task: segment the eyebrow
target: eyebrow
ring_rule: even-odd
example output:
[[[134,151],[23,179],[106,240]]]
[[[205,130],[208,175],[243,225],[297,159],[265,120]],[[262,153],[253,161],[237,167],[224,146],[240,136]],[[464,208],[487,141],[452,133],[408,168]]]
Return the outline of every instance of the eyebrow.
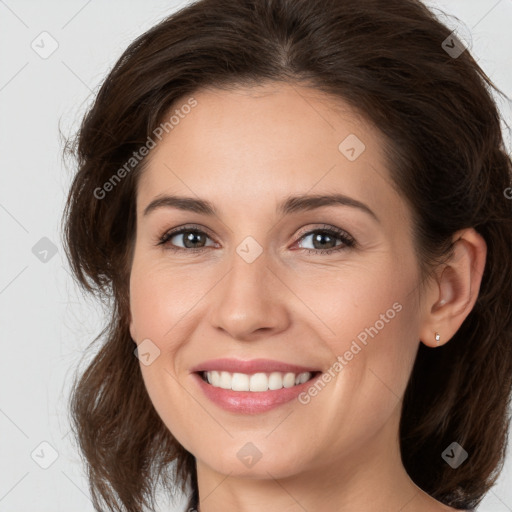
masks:
[[[380,221],[376,214],[365,204],[348,196],[341,194],[335,193],[331,194],[303,195],[291,196],[278,205],[277,213],[283,216],[302,211],[308,211],[327,206],[346,206],[356,208],[366,213],[379,223]],[[213,204],[207,200],[189,197],[172,195],[159,196],[146,206],[143,213],[144,216],[157,209],[165,207],[178,209],[197,213],[210,216],[217,216],[218,213]]]

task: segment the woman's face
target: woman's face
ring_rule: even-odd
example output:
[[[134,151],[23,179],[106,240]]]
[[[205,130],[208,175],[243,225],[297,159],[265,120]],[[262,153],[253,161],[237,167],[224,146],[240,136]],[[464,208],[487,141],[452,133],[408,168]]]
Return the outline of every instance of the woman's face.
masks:
[[[401,402],[419,344],[421,322],[418,263],[413,248],[410,209],[392,186],[379,133],[342,103],[301,86],[275,85],[232,91],[203,91],[193,95],[198,104],[185,113],[151,153],[149,164],[140,180],[137,195],[137,233],[130,281],[131,335],[138,345],[144,383],[159,416],[178,441],[197,458],[198,468],[224,474],[280,478],[332,466],[351,468],[369,458],[396,454]],[[208,370],[211,384],[202,380]]]

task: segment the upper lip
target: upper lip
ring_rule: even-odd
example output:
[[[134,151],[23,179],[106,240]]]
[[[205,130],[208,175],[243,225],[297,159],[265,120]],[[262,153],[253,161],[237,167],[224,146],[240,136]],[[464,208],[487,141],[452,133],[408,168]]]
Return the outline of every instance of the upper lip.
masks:
[[[267,359],[261,359],[243,360],[228,358],[222,358],[205,361],[191,368],[190,372],[221,371],[226,371],[232,373],[243,373],[247,374],[279,372],[288,373],[293,373],[297,374],[305,372],[309,372],[313,373],[319,371],[318,369]]]

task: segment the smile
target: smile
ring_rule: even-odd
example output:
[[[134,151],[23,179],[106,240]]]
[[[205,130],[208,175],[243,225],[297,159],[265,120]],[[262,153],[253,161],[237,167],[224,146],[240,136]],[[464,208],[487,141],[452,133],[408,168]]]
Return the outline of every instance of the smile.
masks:
[[[255,373],[251,375],[242,373],[233,373],[225,371],[208,371],[206,372],[201,372],[201,377],[214,387],[233,391],[252,392],[263,392],[271,390],[279,390],[283,388],[289,388],[308,382],[313,376],[312,372],[293,373],[289,372]]]
[[[190,369],[191,376],[202,394],[215,405],[226,411],[239,414],[254,414],[266,412],[294,400],[298,403],[298,396],[308,388],[323,373],[316,367],[310,367],[265,359],[255,359],[247,361],[230,358],[223,358],[203,362]]]

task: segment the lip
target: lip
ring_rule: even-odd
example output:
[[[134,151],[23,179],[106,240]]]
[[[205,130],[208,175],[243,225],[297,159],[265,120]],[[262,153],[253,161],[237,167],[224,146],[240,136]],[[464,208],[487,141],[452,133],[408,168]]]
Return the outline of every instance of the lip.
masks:
[[[313,384],[322,373],[317,372],[308,382],[288,388],[282,388],[278,390],[271,390],[262,392],[240,391],[229,390],[215,387],[203,380],[200,373],[193,373],[192,377],[205,395],[209,399],[215,404],[227,411],[242,414],[257,414],[266,412],[278,407],[295,399],[303,392]]]
[[[313,373],[321,371],[319,368],[308,367],[267,359],[254,359],[246,361],[232,358],[222,358],[205,361],[190,369],[191,372],[195,373],[207,371],[226,371],[232,373],[242,373],[246,374],[280,372],[286,373],[290,372],[296,374],[305,372],[309,372]]]
[[[257,414],[269,411],[295,399],[315,382],[322,373],[320,369],[265,359],[255,359],[247,361],[227,358],[204,361],[191,369],[192,377],[205,396],[216,405],[227,411],[242,414]],[[202,373],[208,371],[226,371],[232,373],[243,373],[247,374],[279,372],[286,373],[290,372],[297,374],[309,371],[313,376],[309,381],[289,388],[284,388],[259,392],[243,391],[236,391],[215,387],[207,382],[202,377]]]

